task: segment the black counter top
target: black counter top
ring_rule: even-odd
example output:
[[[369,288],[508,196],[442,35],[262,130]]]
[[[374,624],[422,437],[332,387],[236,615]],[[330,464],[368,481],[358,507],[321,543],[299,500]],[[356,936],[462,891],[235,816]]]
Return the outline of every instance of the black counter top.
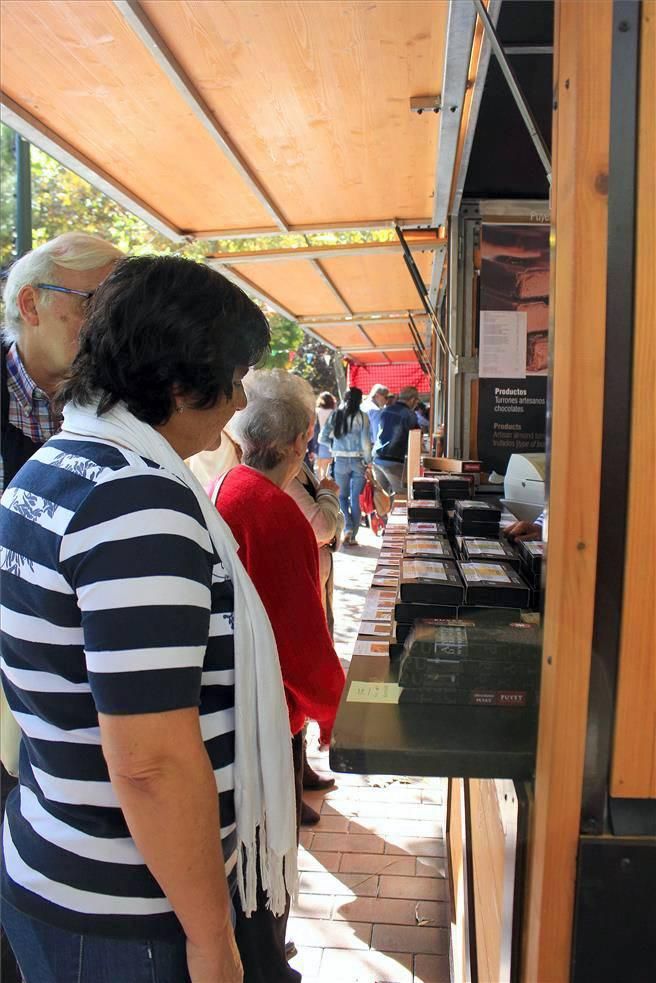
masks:
[[[330,751],[330,765],[333,771],[370,774],[484,778],[532,779],[534,771],[538,708],[509,708],[349,702],[347,698],[352,681],[388,682],[396,683],[398,678],[398,660],[356,655],[352,660],[334,728]]]

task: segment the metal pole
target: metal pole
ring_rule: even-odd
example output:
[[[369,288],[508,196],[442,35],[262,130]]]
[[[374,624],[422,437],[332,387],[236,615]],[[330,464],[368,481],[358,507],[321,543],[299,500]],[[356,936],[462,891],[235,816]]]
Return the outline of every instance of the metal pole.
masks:
[[[531,109],[522,91],[517,78],[507,58],[494,26],[484,5],[482,0],[472,0],[486,32],[491,46],[495,54],[522,117],[528,129],[530,136],[546,172],[547,179],[551,184],[551,163],[550,154]]]
[[[16,224],[16,260],[32,249],[32,218],[30,144],[16,133],[15,140],[16,178],[16,208],[15,212]]]

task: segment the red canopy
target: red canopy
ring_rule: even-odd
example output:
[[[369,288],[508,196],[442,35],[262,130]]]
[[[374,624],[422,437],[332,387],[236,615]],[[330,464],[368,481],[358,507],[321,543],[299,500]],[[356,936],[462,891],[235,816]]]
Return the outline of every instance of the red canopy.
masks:
[[[348,368],[348,386],[358,386],[366,395],[375,384],[381,384],[387,387],[390,392],[397,395],[402,388],[409,386],[415,386],[421,394],[430,395],[430,383],[428,375],[424,373],[416,361],[406,363],[380,364],[350,364]]]

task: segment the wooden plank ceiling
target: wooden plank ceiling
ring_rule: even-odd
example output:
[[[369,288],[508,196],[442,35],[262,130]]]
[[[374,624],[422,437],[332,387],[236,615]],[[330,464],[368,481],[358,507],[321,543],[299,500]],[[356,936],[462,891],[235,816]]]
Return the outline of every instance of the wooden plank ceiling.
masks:
[[[350,0],[278,0],[264,3],[239,0],[89,0],[3,0],[1,11],[2,102],[6,121],[69,165],[81,160],[85,176],[98,174],[106,189],[115,186],[146,213],[159,217],[173,235],[209,238],[315,229],[386,227],[395,222],[430,225],[437,147],[438,115],[410,113],[410,98],[440,93],[448,3],[444,0]],[[421,305],[397,244],[395,251],[371,249],[354,254],[237,263],[217,257],[211,261],[291,315],[344,321],[315,331],[330,344],[341,349],[400,345],[412,342],[406,321],[381,321],[373,328],[353,324],[353,315],[417,311]],[[415,252],[422,278],[428,283],[432,252]]]

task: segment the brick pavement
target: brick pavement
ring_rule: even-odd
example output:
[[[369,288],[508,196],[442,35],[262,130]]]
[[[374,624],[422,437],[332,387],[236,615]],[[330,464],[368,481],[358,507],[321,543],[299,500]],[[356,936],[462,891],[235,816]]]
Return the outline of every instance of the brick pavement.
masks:
[[[337,788],[326,793],[306,793],[305,798],[322,816],[318,826],[303,830],[299,852],[300,894],[290,918],[288,937],[294,940],[299,951],[292,964],[303,973],[303,983],[449,983],[449,913],[444,834],[446,782],[440,779],[417,779],[395,776],[365,776],[336,774]],[[335,577],[336,646],[345,666],[348,662],[380,542],[368,530],[360,530],[360,546],[336,554]],[[317,771],[327,770],[327,756],[316,751],[316,738],[311,729],[309,740],[310,759]]]

